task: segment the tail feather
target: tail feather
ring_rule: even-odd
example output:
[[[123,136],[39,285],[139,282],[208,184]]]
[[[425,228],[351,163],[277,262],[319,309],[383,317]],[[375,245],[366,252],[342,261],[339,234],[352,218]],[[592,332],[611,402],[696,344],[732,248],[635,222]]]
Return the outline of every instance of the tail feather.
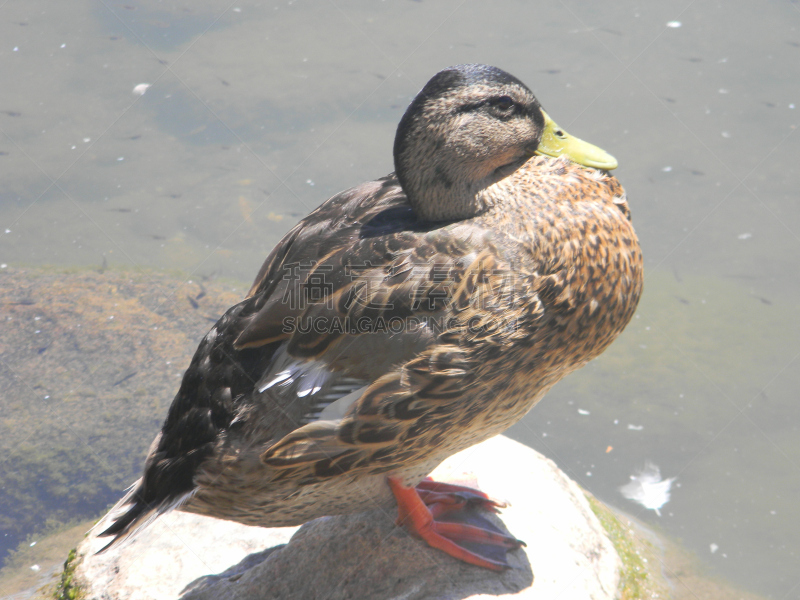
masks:
[[[105,518],[98,522],[95,528],[104,526],[111,522],[103,531],[97,533],[97,537],[103,537],[114,536],[112,540],[97,552],[97,555],[132,538],[148,526],[158,517],[180,506],[191,496],[192,492],[186,493],[175,499],[148,503],[142,498],[143,486],[143,480],[141,479],[134,483],[123,498],[118,501]]]

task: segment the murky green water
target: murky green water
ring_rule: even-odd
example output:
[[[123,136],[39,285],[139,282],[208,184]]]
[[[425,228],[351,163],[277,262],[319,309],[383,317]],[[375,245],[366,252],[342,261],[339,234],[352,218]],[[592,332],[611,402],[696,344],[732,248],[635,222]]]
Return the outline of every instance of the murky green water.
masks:
[[[406,0],[380,2],[139,2],[13,0],[0,4],[0,264],[135,265],[182,270],[194,276],[222,275],[248,281],[281,235],[304,214],[338,190],[390,172],[394,128],[410,98],[440,67],[478,61],[500,66],[527,82],[560,125],[616,155],[647,261],[646,291],[635,322],[605,356],[562,383],[511,434],[549,455],[590,491],[680,538],[715,570],[746,588],[778,598],[800,596],[800,515],[796,506],[800,489],[800,259],[800,133],[800,5],[797,1],[745,2],[678,1],[601,3],[567,0],[555,3]],[[617,490],[648,459],[679,484],[660,518],[624,500]],[[132,91],[142,83],[151,85],[142,97]]]

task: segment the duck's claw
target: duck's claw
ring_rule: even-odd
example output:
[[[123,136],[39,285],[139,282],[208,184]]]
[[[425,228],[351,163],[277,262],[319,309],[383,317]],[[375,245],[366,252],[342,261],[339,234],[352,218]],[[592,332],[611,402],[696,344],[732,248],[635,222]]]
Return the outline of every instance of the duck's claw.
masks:
[[[465,486],[435,481],[429,477],[417,484],[416,489],[423,501],[433,513],[434,518],[465,507],[479,507],[498,514],[499,509],[508,507],[508,503],[492,498],[483,492],[479,490]]]
[[[481,509],[494,511],[506,505],[493,500],[480,491],[467,487],[425,480],[415,488],[403,486],[398,479],[389,476],[388,481],[398,504],[397,524],[404,526],[431,546],[441,550],[458,559],[468,563],[497,571],[511,567],[506,560],[506,552],[524,545],[521,541],[506,535],[479,513]],[[437,520],[440,516],[447,519]]]

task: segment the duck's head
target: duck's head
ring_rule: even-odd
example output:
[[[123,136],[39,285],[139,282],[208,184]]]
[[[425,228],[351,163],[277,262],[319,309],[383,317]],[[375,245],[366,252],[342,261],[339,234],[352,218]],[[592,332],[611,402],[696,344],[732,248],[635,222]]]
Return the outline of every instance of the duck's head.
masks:
[[[565,155],[578,164],[603,169],[616,169],[617,161],[601,149],[568,135],[549,118],[530,89],[513,76],[497,68],[484,65],[459,65],[441,71],[430,80],[410,104],[399,124],[394,145],[394,157],[396,174],[417,216],[424,220],[447,220],[469,218],[489,209],[490,198],[480,192],[489,186],[512,173],[536,153],[554,156]]]

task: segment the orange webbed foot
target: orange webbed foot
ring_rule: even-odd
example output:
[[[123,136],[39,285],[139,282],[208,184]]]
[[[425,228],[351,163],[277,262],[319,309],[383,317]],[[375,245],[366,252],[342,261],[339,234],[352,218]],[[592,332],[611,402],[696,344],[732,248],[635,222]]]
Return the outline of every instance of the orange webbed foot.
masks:
[[[397,478],[389,477],[388,482],[398,504],[397,524],[405,526],[414,534],[426,541],[429,545],[465,562],[497,571],[501,571],[510,567],[505,558],[506,552],[524,545],[521,541],[504,534],[480,514],[477,509],[481,509],[498,512],[505,504],[492,499],[482,492],[468,487],[438,482],[426,479],[415,488],[403,486]]]

